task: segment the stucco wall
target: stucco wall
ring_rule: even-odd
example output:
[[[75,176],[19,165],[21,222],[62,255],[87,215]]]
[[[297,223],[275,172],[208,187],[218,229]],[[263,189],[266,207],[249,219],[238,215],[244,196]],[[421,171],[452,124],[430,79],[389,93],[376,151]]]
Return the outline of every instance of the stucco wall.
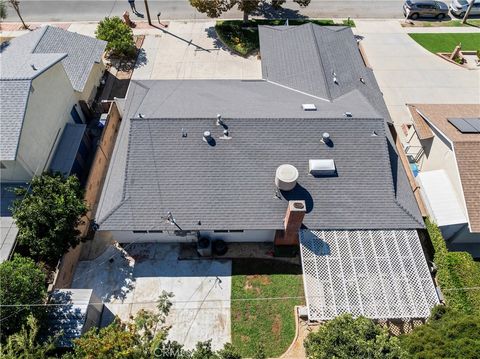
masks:
[[[25,171],[16,170],[15,172],[2,171],[2,181],[29,181],[35,174],[39,174],[47,169],[66,123],[73,122],[70,113],[73,106],[77,101],[73,88],[61,63],[58,63],[32,81],[32,88],[28,102],[20,139],[16,161],[23,165]]]
[[[102,62],[94,64],[90,73],[86,84],[84,88],[83,92],[78,94],[78,99],[86,102],[90,105],[94,98],[96,94],[97,87],[99,86],[105,67],[103,60]]]
[[[173,227],[171,231],[165,231],[162,233],[141,233],[129,231],[108,231],[108,235],[112,237],[112,239],[120,243],[127,243],[136,242],[140,243],[147,242],[192,242],[196,241],[196,232],[193,232],[185,236],[176,236]],[[243,232],[224,232],[204,231],[200,231],[200,235],[212,239],[221,239],[227,242],[273,242],[275,230],[246,230]]]

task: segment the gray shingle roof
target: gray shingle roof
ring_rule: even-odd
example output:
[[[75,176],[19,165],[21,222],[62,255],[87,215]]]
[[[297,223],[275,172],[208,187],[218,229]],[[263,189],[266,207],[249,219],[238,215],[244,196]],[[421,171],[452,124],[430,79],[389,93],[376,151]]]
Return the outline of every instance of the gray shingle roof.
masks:
[[[81,92],[84,88],[89,76],[91,70],[94,64],[100,62],[107,43],[104,41],[76,33],[67,31],[56,27],[47,26],[44,34],[35,48],[34,52],[43,54],[52,53],[66,53],[67,57],[62,62],[65,69],[74,89]]]
[[[418,219],[406,213],[396,201],[383,119],[324,119],[300,118],[280,119],[242,118],[226,119],[232,139],[220,139],[223,128],[215,126],[213,119],[131,119],[125,183],[121,204],[99,221],[103,230],[167,230],[171,226],[160,219],[169,211],[173,212],[179,225],[184,229],[281,229],[287,203],[285,199],[306,199],[308,211],[304,223],[308,227],[320,229],[404,229],[421,227]],[[300,174],[297,189],[282,195],[282,200],[275,197],[274,177],[276,168],[285,162],[296,166]],[[314,178],[308,174],[308,159],[334,159],[339,176],[328,178]],[[201,139],[204,130],[211,130],[217,145],[211,147]],[[329,132],[335,146],[331,148],[320,142],[322,132]],[[182,137],[182,128],[187,131],[188,137]],[[372,136],[374,130],[379,136]]]
[[[1,98],[0,109],[0,159],[5,160],[15,160],[24,117],[32,80],[57,63],[61,61],[74,89],[78,91],[82,91],[86,83],[92,67],[94,63],[100,61],[106,42],[86,36],[74,33],[58,28],[46,26],[2,44],[0,56],[0,94]]]
[[[363,93],[366,98],[388,122],[390,118],[374,76],[373,71],[365,66],[352,31],[349,27],[336,27],[320,26],[309,23],[299,26],[260,26],[259,31],[263,78],[328,100],[333,100],[356,89]],[[360,81],[361,77],[364,82]]]

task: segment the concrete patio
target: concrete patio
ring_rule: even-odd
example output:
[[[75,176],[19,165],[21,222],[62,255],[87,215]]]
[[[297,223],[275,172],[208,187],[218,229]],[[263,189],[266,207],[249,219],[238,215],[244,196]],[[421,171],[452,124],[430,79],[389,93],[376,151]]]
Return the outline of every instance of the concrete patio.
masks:
[[[174,293],[173,304],[167,321],[172,327],[169,333],[169,339],[175,340],[189,348],[193,348],[197,342],[212,339],[212,346],[216,349],[223,347],[223,344],[231,341],[230,326],[231,261],[210,260],[178,261],[179,246],[175,244],[143,243],[145,244],[127,244],[123,248],[110,244],[103,253],[94,260],[79,262],[74,277],[72,288],[92,288],[94,292],[106,304],[101,324],[106,325],[117,314],[124,322],[141,309],[155,310],[156,301],[163,290]]]

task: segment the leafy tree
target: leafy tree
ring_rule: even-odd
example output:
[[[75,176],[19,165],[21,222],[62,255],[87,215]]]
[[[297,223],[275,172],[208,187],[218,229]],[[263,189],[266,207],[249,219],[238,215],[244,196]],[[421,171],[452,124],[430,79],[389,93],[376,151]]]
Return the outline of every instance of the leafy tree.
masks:
[[[146,358],[153,357],[155,353],[163,353],[156,348],[163,348],[162,344],[166,337],[169,328],[164,325],[169,311],[172,304],[170,299],[173,295],[164,291],[159,298],[157,305],[158,313],[142,310],[133,319],[132,323],[122,323],[117,317],[113,323],[106,327],[99,330],[94,328],[86,333],[80,338],[74,341],[74,351],[73,358],[92,359],[127,359]],[[166,356],[163,358],[170,358]]]
[[[2,20],[6,18],[7,16],[7,8],[6,4],[4,0],[0,0],[0,19]]]
[[[28,316],[32,313],[37,316],[41,315],[41,308],[24,305],[27,304],[42,304],[46,297],[46,277],[43,271],[31,259],[15,255],[13,259],[0,264],[0,301],[1,305],[16,305],[12,307],[1,307],[1,334],[2,338],[17,332],[27,321]]]
[[[53,339],[50,339],[41,343],[38,342],[39,325],[37,320],[33,315],[29,315],[27,319],[27,324],[23,326],[19,332],[15,333],[8,337],[5,344],[0,351],[2,358],[9,359],[31,359],[29,358],[41,359],[49,357],[49,353],[55,349],[55,345],[53,343]]]
[[[219,17],[225,12],[236,6],[239,10],[243,12],[243,23],[248,23],[248,15],[259,9],[260,5],[266,1],[258,0],[189,0],[191,5],[196,8],[199,12],[203,13],[212,18]],[[287,0],[270,0],[273,7],[278,9]],[[302,7],[307,7],[311,0],[293,0]]]
[[[45,173],[40,176],[35,176],[32,180],[29,191],[23,187],[15,190],[16,194],[24,198],[16,200],[13,205],[13,216],[19,229],[18,238],[19,243],[28,247],[31,256],[37,259],[43,260],[50,264],[55,264],[62,255],[68,251],[70,247],[75,247],[80,241],[79,236],[80,232],[75,228],[82,223],[81,217],[86,214],[87,208],[83,198],[83,191],[77,177],[73,176],[65,178],[60,174]]]
[[[414,358],[430,359],[443,358],[449,358],[468,359],[479,358],[480,348],[480,316],[478,313],[470,314],[453,310],[444,306],[439,306],[433,309],[429,321],[425,324],[415,328],[412,332],[401,337],[401,343],[403,348]]]
[[[120,17],[106,17],[100,21],[95,32],[96,37],[107,42],[106,49],[110,56],[119,56],[132,57],[136,54],[136,49],[132,29],[119,18]]]
[[[226,343],[223,349],[222,349],[217,352],[218,356],[222,359],[242,359],[242,357],[236,348],[230,343]]]
[[[27,29],[30,27],[25,23],[20,11],[20,1],[18,0],[8,0],[9,3],[13,8],[17,14],[22,23],[22,27],[23,29]]]
[[[383,358],[387,359],[405,358],[405,353],[401,348],[398,339],[389,335],[386,329],[382,328],[363,316],[355,319],[349,314],[344,314],[327,323],[321,327],[318,332],[309,334],[304,344],[305,346],[308,358],[315,359],[328,359],[326,358],[351,359],[356,358],[360,359],[367,358],[378,359]]]

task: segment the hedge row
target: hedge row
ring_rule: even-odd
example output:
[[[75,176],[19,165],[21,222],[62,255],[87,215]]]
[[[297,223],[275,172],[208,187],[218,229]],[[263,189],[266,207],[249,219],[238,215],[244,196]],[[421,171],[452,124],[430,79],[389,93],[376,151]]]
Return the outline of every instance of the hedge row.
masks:
[[[467,313],[471,313],[475,311],[480,311],[480,271],[480,265],[474,261],[471,255],[465,252],[449,252],[446,246],[445,241],[439,229],[434,223],[427,219],[426,224],[431,241],[435,251],[434,257],[434,261],[437,267],[437,279],[444,295],[447,305],[453,308]],[[464,289],[466,288],[478,288],[476,289]]]

